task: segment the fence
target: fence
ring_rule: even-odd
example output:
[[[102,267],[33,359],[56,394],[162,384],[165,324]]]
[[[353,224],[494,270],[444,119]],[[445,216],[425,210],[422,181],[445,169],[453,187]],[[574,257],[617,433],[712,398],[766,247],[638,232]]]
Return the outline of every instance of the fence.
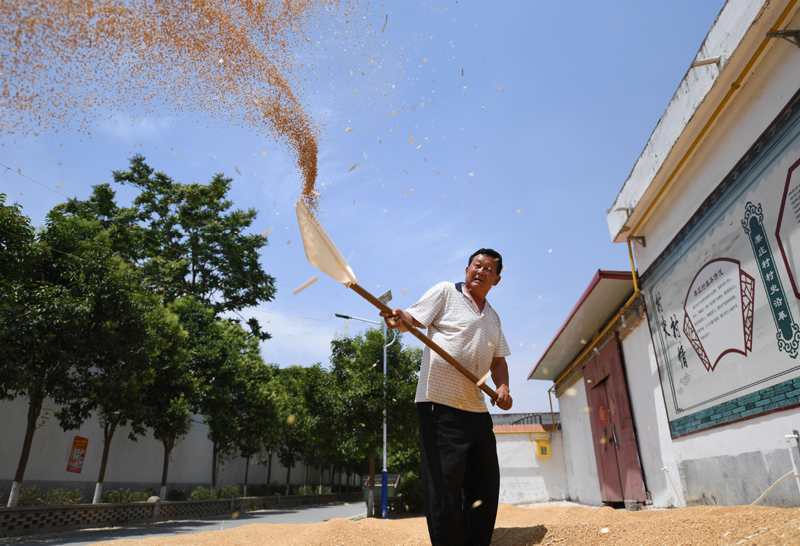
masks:
[[[341,494],[254,497],[193,501],[164,501],[116,504],[96,504],[10,508],[0,508],[0,538],[23,536],[88,528],[104,527],[163,521],[210,517],[242,512],[267,509],[281,509],[339,502],[362,502],[362,492]]]

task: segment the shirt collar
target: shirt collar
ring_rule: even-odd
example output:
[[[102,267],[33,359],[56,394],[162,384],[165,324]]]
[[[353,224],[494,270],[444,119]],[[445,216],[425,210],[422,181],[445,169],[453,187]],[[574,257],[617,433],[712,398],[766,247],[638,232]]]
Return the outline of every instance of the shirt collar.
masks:
[[[469,295],[463,292],[463,282],[454,283],[456,290],[460,293],[468,300],[471,305],[475,307],[476,311],[478,310],[476,304]],[[487,298],[484,302],[484,308],[483,312],[480,312],[481,315],[485,314],[487,310],[487,307],[491,307]]]

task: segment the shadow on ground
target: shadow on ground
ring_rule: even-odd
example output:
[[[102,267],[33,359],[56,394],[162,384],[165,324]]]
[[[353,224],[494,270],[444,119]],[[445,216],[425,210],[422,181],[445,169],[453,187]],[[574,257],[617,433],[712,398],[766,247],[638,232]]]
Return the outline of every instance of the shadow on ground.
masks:
[[[533,527],[522,527],[496,528],[493,534],[492,541],[492,546],[500,546],[513,545],[515,546],[539,544],[547,534],[548,530],[544,525],[537,525]]]
[[[122,527],[98,529],[88,529],[63,532],[56,534],[15,537],[0,539],[0,546],[31,546],[35,545],[46,546],[74,546],[118,539],[143,538],[175,536],[208,531],[231,529],[240,526],[263,521],[264,512],[240,513],[235,519],[229,515],[204,519],[197,519],[181,521],[170,521],[155,523],[146,523]],[[270,510],[268,514],[272,517],[278,517],[297,513],[297,510]]]

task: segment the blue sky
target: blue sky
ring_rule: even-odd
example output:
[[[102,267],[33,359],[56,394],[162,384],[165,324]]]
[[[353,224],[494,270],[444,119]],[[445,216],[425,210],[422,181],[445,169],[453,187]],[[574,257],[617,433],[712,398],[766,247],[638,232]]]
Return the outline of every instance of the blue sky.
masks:
[[[514,412],[549,411],[546,382],[529,382],[525,379],[598,268],[629,270],[626,246],[612,244],[604,217],[724,3],[720,0],[653,2],[423,2],[398,0],[361,6],[358,19],[345,23],[331,14],[321,18],[322,26],[306,31],[311,42],[297,53],[296,86],[321,131],[318,190],[323,197],[321,222],[365,287],[377,295],[391,288],[394,306],[407,307],[436,282],[462,280],[468,257],[478,247],[492,247],[503,253],[505,272],[488,299],[500,315],[513,354],[509,359]],[[306,260],[293,208],[302,183],[290,156],[271,134],[236,123],[235,106],[221,105],[229,115],[212,117],[215,113],[176,114],[168,106],[142,119],[135,110],[112,112],[115,121],[101,121],[90,136],[65,125],[55,135],[23,135],[12,126],[0,132],[0,162],[12,168],[0,175],[0,189],[39,225],[63,196],[87,198],[92,185],[111,181],[111,170],[125,169],[132,154],[141,153],[153,167],[183,182],[206,182],[217,172],[233,177],[233,206],[260,210],[254,231],[272,230],[262,256],[263,267],[278,280],[277,298],[242,314],[258,317],[274,337],[262,345],[265,360],[282,365],[328,363],[329,344],[334,335],[362,331],[364,324],[335,318],[334,313],[377,319],[376,309],[325,276],[294,297],[291,291],[318,273]],[[129,203],[134,190],[118,186],[120,202]]]

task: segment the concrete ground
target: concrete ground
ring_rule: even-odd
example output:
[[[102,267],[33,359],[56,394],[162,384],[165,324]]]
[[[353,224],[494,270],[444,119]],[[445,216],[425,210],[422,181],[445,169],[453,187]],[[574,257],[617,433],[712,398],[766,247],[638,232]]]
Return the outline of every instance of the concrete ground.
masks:
[[[159,537],[169,537],[208,531],[223,530],[255,523],[280,524],[306,524],[322,522],[338,518],[345,519],[353,519],[366,516],[366,508],[363,502],[351,504],[341,503],[280,510],[268,510],[243,513],[233,520],[230,515],[200,520],[172,521],[149,524],[140,524],[135,526],[73,531],[55,534],[0,539],[0,546],[87,546],[96,542],[123,539]]]

